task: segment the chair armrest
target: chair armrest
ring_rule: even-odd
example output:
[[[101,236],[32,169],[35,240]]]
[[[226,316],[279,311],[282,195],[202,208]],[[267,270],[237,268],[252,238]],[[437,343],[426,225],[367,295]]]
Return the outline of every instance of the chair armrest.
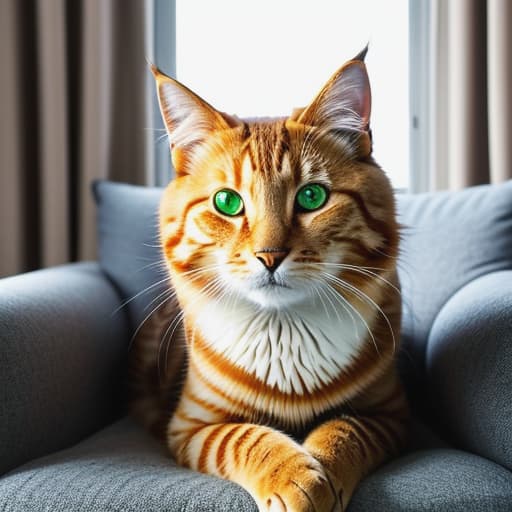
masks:
[[[486,457],[512,469],[512,270],[492,273],[476,279],[462,288],[447,302],[438,315],[431,330],[426,357],[429,390],[433,406],[454,443],[463,448]]]
[[[120,301],[116,292],[96,263],[78,263],[24,274],[0,280],[0,474],[26,461],[73,444],[114,418],[119,412],[120,371],[127,351],[128,329],[124,312],[113,314]]]

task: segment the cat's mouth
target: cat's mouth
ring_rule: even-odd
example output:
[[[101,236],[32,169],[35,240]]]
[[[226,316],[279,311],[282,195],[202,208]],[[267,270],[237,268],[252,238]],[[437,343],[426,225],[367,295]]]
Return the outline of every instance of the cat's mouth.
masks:
[[[283,281],[283,280],[276,277],[275,274],[268,274],[259,279],[255,284],[255,289],[274,289],[279,288],[290,289],[292,288]]]
[[[267,273],[258,275],[253,277],[245,290],[246,297],[263,308],[286,308],[294,304],[304,301],[307,297],[307,293],[305,293],[301,286],[295,286],[293,280],[285,279],[285,276],[278,273],[271,273]]]

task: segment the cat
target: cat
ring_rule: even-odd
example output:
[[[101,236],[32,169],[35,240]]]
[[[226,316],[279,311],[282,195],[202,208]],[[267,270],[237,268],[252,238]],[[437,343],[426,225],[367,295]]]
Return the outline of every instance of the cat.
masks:
[[[183,466],[238,482],[252,495],[260,511],[325,512],[345,510],[358,483],[372,470],[401,451],[407,438],[408,406],[395,366],[401,309],[396,263],[399,246],[399,226],[395,218],[394,194],[388,179],[372,157],[372,139],[369,125],[371,96],[364,51],[342,66],[307,107],[295,110],[289,118],[244,120],[218,111],[186,87],[152,66],[176,175],[163,194],[159,210],[161,247],[174,291],[137,335],[132,352],[134,393],[133,411],[150,429],[161,434],[173,457]]]

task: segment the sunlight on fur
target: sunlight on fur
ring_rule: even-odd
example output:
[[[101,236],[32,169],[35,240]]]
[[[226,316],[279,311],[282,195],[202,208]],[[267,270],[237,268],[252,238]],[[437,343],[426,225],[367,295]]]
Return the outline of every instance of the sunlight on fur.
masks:
[[[168,135],[176,177],[166,188],[160,206],[160,231],[161,245],[172,288],[159,295],[136,334],[131,351],[133,412],[148,428],[160,436],[180,465],[234,481],[247,489],[262,511],[344,511],[359,481],[385,461],[399,453],[405,443],[408,408],[395,367],[401,307],[396,265],[399,237],[393,193],[389,180],[373,159],[370,125],[371,94],[364,58],[366,50],[338,70],[308,106],[296,110],[288,119],[246,120],[220,113],[190,90],[153,67],[162,114]]]

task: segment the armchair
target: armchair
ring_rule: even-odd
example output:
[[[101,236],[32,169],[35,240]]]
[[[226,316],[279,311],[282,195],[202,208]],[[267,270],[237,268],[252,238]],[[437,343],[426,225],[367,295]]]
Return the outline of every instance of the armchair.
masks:
[[[161,190],[102,182],[93,187],[98,207],[99,262],[76,263],[0,280],[0,509],[4,511],[188,511],[257,512],[251,497],[236,484],[175,466],[164,448],[124,414],[123,370],[132,331],[151,311],[151,302],[165,287],[166,276],[159,264],[155,214]],[[501,185],[475,187],[459,192],[398,196],[399,219],[404,226],[399,268],[405,305],[399,366],[411,400],[415,418],[408,452],[380,468],[361,483],[350,504],[349,512],[447,511],[503,512],[512,510],[512,181]]]

